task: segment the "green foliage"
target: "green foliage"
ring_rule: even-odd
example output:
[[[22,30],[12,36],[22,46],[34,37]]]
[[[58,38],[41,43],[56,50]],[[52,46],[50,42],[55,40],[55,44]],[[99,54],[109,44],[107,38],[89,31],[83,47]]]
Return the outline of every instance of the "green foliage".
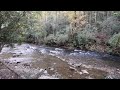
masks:
[[[68,35],[66,34],[59,34],[57,38],[56,43],[58,45],[63,45],[67,44],[68,40]]]
[[[49,36],[44,39],[45,40],[45,44],[50,45],[54,45],[56,41],[56,37],[52,34],[49,35]]]
[[[1,43],[11,43],[16,42],[20,43],[25,42],[38,43],[42,44],[44,43],[50,45],[67,46],[83,48],[87,48],[89,51],[90,46],[98,46],[95,44],[99,44],[102,46],[101,42],[102,43],[103,41],[103,45],[107,45],[106,43],[110,44],[111,47],[108,47],[107,52],[111,52],[118,53],[116,50],[114,51],[115,48],[119,48],[120,46],[120,13],[119,11],[113,12],[112,13],[115,13],[110,17],[109,17],[111,13],[110,11],[107,12],[101,11],[98,13],[98,11],[86,12],[82,14],[78,14],[77,16],[77,20],[72,20],[75,18],[72,18],[70,19],[69,15],[67,15],[66,11],[60,15],[61,12],[58,13],[58,12],[46,14],[45,14],[43,18],[41,11],[40,12],[34,11],[0,11],[0,46],[1,48]],[[76,26],[72,25],[75,21],[76,25]],[[85,18],[82,18],[82,16],[85,16]],[[77,29],[73,29],[76,28],[77,27]],[[87,19],[86,17],[87,15]]]
[[[113,16],[111,17],[110,17],[101,24],[101,28],[102,26],[101,30],[102,32],[107,34],[108,38],[112,37],[113,35],[120,32],[120,22],[118,18],[119,17]]]
[[[49,45],[59,45],[59,46],[67,44],[68,40],[68,35],[66,34],[60,34],[57,36],[58,35],[54,36],[53,34],[50,34],[49,36],[44,39],[46,44]]]
[[[20,32],[17,32],[18,29],[21,25],[22,18],[24,17],[25,12],[21,11],[0,11],[0,33],[1,39],[0,37],[0,42],[8,43],[13,42],[15,34],[18,34]]]
[[[114,36],[110,38],[109,43],[111,46],[116,47],[120,47],[120,33],[114,35],[112,35]]]
[[[18,38],[17,36],[16,41],[20,44],[25,41],[25,37],[21,36],[23,35],[18,35]]]

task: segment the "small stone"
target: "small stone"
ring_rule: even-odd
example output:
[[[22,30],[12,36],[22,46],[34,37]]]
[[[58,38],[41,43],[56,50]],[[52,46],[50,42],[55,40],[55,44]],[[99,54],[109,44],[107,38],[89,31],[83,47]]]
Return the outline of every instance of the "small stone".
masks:
[[[17,66],[14,67],[17,68]]]
[[[83,64],[76,64],[76,67],[80,68],[82,65]]]
[[[47,70],[45,70],[44,73],[47,74]]]
[[[90,74],[86,71],[88,70],[81,70],[83,74]]]
[[[55,65],[57,63],[52,63]]]
[[[68,76],[71,77],[72,77],[72,75]]]
[[[80,72],[79,72],[80,75],[84,73]]]
[[[42,70],[44,69],[40,69],[40,72],[44,71]]]
[[[50,70],[54,70],[54,68],[50,68]]]
[[[72,71],[76,70],[72,67],[70,67],[70,70]]]

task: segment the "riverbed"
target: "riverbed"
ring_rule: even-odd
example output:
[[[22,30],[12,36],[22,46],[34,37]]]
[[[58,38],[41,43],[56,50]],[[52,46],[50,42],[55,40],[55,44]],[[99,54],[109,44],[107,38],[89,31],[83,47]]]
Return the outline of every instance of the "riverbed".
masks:
[[[83,51],[75,49],[76,50],[70,50],[59,48],[52,47],[42,46],[31,44],[30,44],[25,43],[20,45],[16,44],[15,43],[14,48],[9,47],[5,46],[4,47],[1,52],[0,55],[0,61],[15,73],[21,77],[21,79],[120,79],[120,57],[114,56],[109,55],[104,53],[100,53],[88,51]]]

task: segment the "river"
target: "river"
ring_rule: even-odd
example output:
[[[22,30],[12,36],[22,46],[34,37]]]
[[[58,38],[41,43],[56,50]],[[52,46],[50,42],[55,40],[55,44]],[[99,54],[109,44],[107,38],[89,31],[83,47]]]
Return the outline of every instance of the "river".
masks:
[[[120,57],[108,55],[109,54],[95,52],[87,51],[83,51],[75,49],[76,50],[70,50],[59,48],[43,46],[41,46],[30,44],[25,43],[20,45],[16,44],[15,43],[14,48],[8,47],[5,46],[2,50],[0,54],[0,61],[6,65],[7,67],[13,71],[23,79],[120,79]]]

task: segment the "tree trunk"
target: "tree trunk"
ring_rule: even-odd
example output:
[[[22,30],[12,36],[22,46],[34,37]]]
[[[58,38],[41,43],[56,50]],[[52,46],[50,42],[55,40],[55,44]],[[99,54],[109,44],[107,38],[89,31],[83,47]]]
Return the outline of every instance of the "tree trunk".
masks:
[[[0,43],[0,52],[1,52],[4,45],[3,43]]]

